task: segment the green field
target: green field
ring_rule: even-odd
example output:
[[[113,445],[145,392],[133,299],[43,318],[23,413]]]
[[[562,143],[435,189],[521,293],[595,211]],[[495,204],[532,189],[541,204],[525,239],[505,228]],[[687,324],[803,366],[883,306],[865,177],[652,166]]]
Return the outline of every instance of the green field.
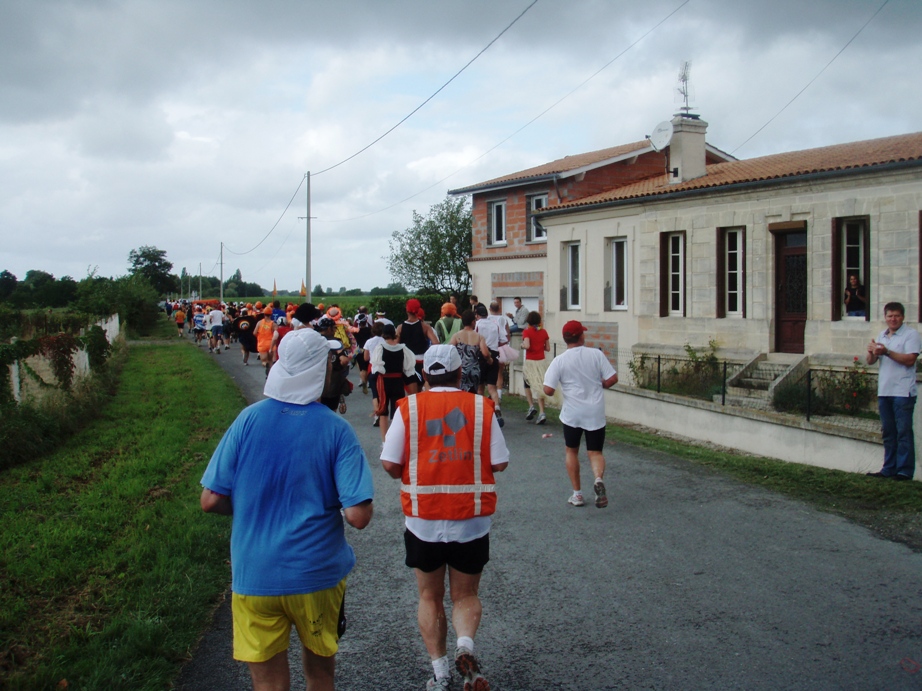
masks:
[[[80,689],[165,689],[208,621],[216,600],[229,584],[228,547],[230,520],[203,515],[198,503],[200,477],[218,440],[244,403],[239,391],[213,361],[178,339],[174,345],[132,345],[117,392],[99,417],[57,452],[5,472],[0,479],[0,651],[0,689],[42,689]]]

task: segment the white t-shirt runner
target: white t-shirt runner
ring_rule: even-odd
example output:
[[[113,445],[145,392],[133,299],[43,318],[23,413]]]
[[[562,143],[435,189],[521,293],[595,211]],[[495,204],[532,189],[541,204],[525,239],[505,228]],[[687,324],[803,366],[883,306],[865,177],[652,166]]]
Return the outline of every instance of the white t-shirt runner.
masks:
[[[616,374],[616,370],[600,350],[583,346],[569,348],[555,358],[548,367],[544,381],[545,386],[561,390],[564,400],[559,420],[568,426],[590,431],[605,427],[606,421],[602,382]]]

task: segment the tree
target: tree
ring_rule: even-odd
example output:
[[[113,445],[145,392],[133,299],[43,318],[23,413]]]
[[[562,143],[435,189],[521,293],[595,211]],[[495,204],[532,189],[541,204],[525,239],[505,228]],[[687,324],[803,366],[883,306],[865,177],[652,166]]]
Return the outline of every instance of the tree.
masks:
[[[318,283],[313,289],[312,294],[314,296],[324,296],[325,294],[322,285]]]
[[[7,270],[3,270],[0,274],[0,301],[7,299],[13,293],[17,286],[18,282],[17,277]]]
[[[444,295],[452,293],[466,294],[470,291],[471,279],[467,269],[467,260],[471,253],[472,239],[472,217],[466,196],[458,199],[449,197],[430,208],[428,215],[424,217],[413,211],[413,226],[403,231],[395,231],[389,243],[390,255],[387,261],[389,272],[399,281],[420,292],[437,293]]]
[[[138,249],[130,250],[129,256],[130,274],[145,276],[158,294],[163,295],[178,290],[178,279],[170,273],[173,266],[166,258],[166,252],[151,246],[143,246]]]

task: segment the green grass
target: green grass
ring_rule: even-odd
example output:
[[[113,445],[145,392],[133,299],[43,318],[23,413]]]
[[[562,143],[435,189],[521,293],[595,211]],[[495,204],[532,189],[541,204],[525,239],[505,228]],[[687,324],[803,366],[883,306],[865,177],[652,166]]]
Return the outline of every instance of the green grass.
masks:
[[[843,516],[872,530],[884,538],[904,543],[917,551],[922,551],[922,482],[897,482],[858,474],[719,450],[703,445],[644,432],[629,426],[609,424],[606,429],[606,439],[609,444],[621,443],[669,454],[745,483],[762,487],[808,504],[818,509]],[[527,410],[523,398],[508,396],[503,398],[503,410]],[[559,411],[547,408],[548,421],[559,422]]]
[[[228,547],[230,521],[202,514],[198,504],[199,480],[216,443],[244,403],[239,391],[214,362],[178,339],[176,344],[132,346],[116,393],[99,417],[58,452],[0,474],[0,652],[0,689],[52,689],[65,678],[69,689],[165,689],[209,618],[215,602],[229,582]]]

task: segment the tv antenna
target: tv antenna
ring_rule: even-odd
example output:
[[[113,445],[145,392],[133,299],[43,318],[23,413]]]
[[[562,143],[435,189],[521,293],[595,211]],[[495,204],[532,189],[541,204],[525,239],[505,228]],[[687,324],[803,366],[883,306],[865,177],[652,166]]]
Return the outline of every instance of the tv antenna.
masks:
[[[679,108],[687,115],[691,112],[691,108],[689,104],[690,100],[693,96],[689,82],[690,80],[691,60],[683,62],[678,77],[678,84],[676,90],[684,105]]]

